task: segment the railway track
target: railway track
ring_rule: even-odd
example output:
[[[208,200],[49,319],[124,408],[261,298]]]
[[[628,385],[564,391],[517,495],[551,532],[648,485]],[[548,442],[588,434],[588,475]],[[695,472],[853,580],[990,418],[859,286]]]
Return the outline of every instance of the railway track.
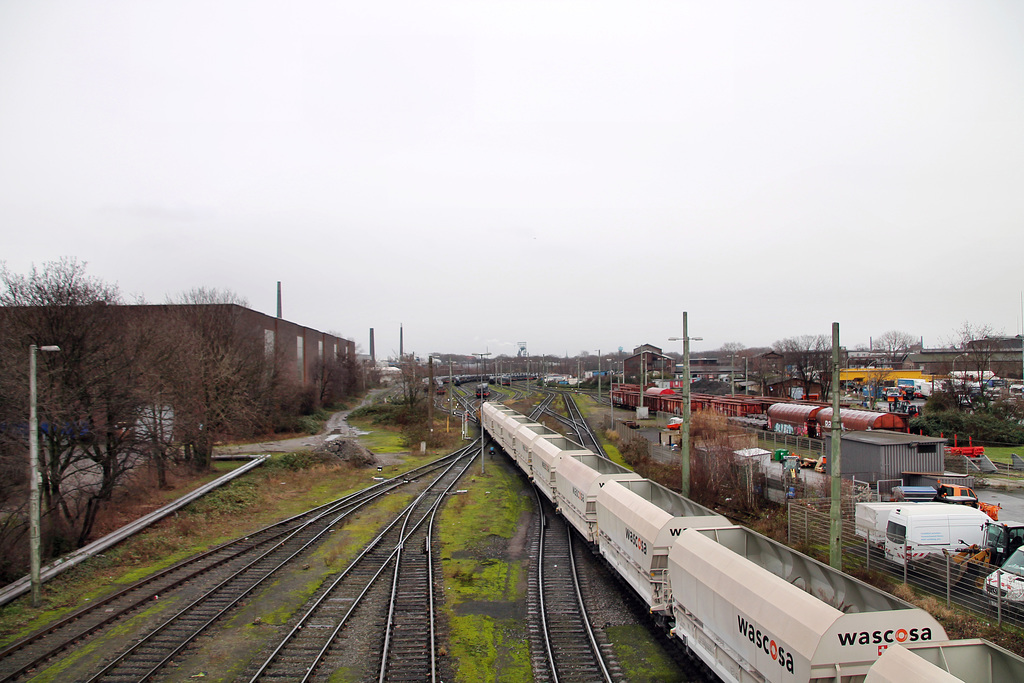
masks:
[[[607,458],[607,455],[599,439],[594,432],[576,403],[574,397],[568,393],[564,393],[563,396],[567,411],[574,430],[580,437],[584,446],[597,454]]]
[[[552,682],[601,681],[610,682],[623,679],[612,675],[620,670],[616,663],[607,661],[612,658],[611,647],[606,641],[599,645],[584,603],[576,564],[577,556],[571,530],[560,517],[548,513],[549,507],[534,489],[538,507],[538,528],[535,536],[534,551],[537,557],[536,570],[530,579],[530,613],[537,615],[541,623],[531,625],[531,645],[534,680]]]
[[[43,666],[50,660],[105,632],[116,623],[153,604],[184,593],[205,595],[231,581],[225,577],[248,575],[253,582],[272,567],[275,560],[293,553],[297,555],[315,543],[350,514],[368,503],[409,484],[450,462],[452,455],[395,478],[381,481],[362,490],[264,528],[188,559],[122,589],[64,617],[43,629],[0,650],[0,681],[19,680]],[[156,662],[151,653],[137,653],[128,659]],[[178,638],[180,633],[160,628]]]
[[[349,674],[361,680],[418,681],[436,681],[436,642],[433,587],[435,570],[432,553],[434,516],[441,502],[472,462],[477,446],[472,444],[458,452],[459,456],[337,577],[319,590],[306,611],[274,650],[248,679],[252,682],[270,680],[306,681],[345,666]],[[378,638],[362,638],[350,647],[343,635],[345,629],[381,634]]]

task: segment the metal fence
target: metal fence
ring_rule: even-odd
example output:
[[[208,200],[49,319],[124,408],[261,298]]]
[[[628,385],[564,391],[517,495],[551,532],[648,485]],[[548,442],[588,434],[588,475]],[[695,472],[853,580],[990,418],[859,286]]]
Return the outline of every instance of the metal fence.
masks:
[[[997,578],[1001,580],[1002,571],[993,566],[962,563],[952,553],[935,553],[922,560],[913,560],[901,565],[886,558],[882,549],[857,532],[852,501],[843,501],[842,545],[843,571],[860,577],[863,572],[881,574],[898,583],[906,583],[914,587],[920,595],[927,595],[948,606],[955,606],[1002,626],[1006,624],[1024,628],[1024,615],[1020,604],[1007,601],[1004,593],[993,586],[993,592],[985,592],[986,578],[998,571]],[[829,555],[830,523],[830,501],[826,499],[791,500],[788,505],[788,534],[790,546],[826,562]]]
[[[802,436],[783,434],[769,431],[748,429],[747,431],[756,434],[760,444],[769,451],[783,448],[793,451],[803,451],[819,457],[825,454],[825,441]]]

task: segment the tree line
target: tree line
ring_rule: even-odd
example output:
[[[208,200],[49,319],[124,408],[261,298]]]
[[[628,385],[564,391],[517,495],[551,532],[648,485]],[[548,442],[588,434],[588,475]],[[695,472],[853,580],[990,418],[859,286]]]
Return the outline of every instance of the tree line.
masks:
[[[311,387],[300,386],[293,371],[285,372],[281,350],[267,347],[263,334],[242,318],[244,302],[231,293],[197,288],[162,306],[128,307],[117,287],[87,274],[84,264],[66,258],[21,275],[0,267],[0,503],[4,512],[0,520],[0,579],[13,577],[25,567],[27,540],[28,438],[38,438],[43,509],[44,555],[56,556],[88,542],[99,512],[144,467],[154,471],[158,485],[165,488],[172,468],[209,469],[216,441],[278,431],[295,431],[299,417],[357,392],[359,376],[354,356],[317,361]],[[29,345],[60,347],[57,353],[37,353],[38,435],[28,435],[29,395]]]

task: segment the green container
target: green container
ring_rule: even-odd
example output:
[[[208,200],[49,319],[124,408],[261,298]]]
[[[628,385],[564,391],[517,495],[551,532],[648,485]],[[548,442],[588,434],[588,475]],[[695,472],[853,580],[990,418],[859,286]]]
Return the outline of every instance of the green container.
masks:
[[[774,461],[779,462],[783,462],[784,458],[790,455],[790,452],[786,449],[776,449],[774,452]]]

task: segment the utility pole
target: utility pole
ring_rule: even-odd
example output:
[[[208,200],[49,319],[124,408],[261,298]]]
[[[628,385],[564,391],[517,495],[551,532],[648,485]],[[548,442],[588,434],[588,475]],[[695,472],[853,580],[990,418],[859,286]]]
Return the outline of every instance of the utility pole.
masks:
[[[690,485],[690,425],[691,411],[690,388],[690,365],[689,344],[690,340],[701,341],[701,337],[689,337],[687,312],[683,311],[683,336],[670,338],[670,342],[681,340],[683,344],[683,364],[684,368],[683,387],[683,421],[680,428],[681,493],[684,497],[689,497]]]
[[[735,352],[731,356],[730,371],[730,375],[731,395],[735,397]]]
[[[428,392],[427,403],[428,413],[427,418],[429,433],[432,436],[434,423],[433,420],[433,411],[436,392],[434,373],[433,356],[428,354],[428,383],[427,394]]]
[[[841,428],[839,384],[840,368],[839,322],[834,322],[832,326],[832,405],[831,450],[828,463],[831,469],[830,552],[830,566],[842,572],[842,545],[841,482]]]
[[[480,407],[478,415],[480,434],[480,453],[481,475],[485,474],[484,456],[485,440],[485,433],[482,420],[482,407],[485,402],[485,398],[481,395],[480,403]],[[486,370],[485,358],[491,355],[490,352],[484,352],[471,354],[480,358],[481,367]],[[486,371],[481,375],[486,376]]]

